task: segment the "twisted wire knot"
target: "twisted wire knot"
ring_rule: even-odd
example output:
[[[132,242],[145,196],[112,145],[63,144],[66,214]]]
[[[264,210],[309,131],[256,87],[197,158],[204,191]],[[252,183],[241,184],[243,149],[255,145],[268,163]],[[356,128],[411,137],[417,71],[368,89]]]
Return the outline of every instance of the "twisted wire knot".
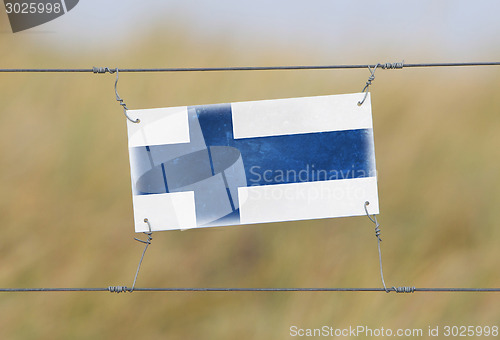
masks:
[[[380,238],[381,231],[379,223],[377,221],[375,228],[375,235],[379,241],[382,241],[381,236]]]
[[[368,212],[367,207],[370,204],[368,203],[370,202],[366,201],[364,206],[366,214],[371,221],[371,222],[375,224],[375,235],[380,243],[382,240],[380,236],[381,232],[380,225],[375,215],[374,214],[372,218]]]
[[[364,92],[372,83],[372,82],[375,78],[375,76],[373,72],[369,77],[364,88],[362,92]]]
[[[145,218],[144,221],[148,226],[149,231],[147,232],[142,232],[147,236],[147,240],[143,240],[136,238],[134,238],[135,240],[148,245],[151,244],[152,239],[152,232],[151,225],[148,218]]]
[[[379,68],[380,67],[383,69],[402,69],[404,66],[404,61],[400,62],[390,63],[379,64]]]
[[[117,69],[111,69],[107,67],[93,67],[92,71],[93,71],[94,74],[100,73],[99,74],[109,73],[112,74],[118,71],[115,70]]]
[[[129,291],[128,287],[124,286],[109,286],[108,289],[109,292],[114,293],[118,293],[127,292]]]
[[[378,67],[382,68],[383,69],[402,69],[404,66],[404,61],[401,62],[389,63],[377,63],[372,69],[370,65],[368,65],[368,68],[371,74],[370,75],[362,91],[364,95],[363,99],[357,103],[359,107],[363,104],[367,97],[369,88],[372,84],[372,82],[375,78],[375,72]]]
[[[395,291],[397,293],[414,293],[415,289],[415,287],[414,286],[410,287],[411,286],[404,287],[406,286],[400,287],[394,287],[393,285],[392,290]],[[387,292],[389,292],[388,290]]]
[[[362,100],[360,101],[358,101],[357,105],[360,106],[364,103],[367,97],[368,93],[368,89],[372,82],[375,78],[375,72],[377,68],[381,64],[376,64],[372,70],[370,66],[368,66],[368,68],[371,74],[370,75],[366,83],[364,89],[363,87],[362,93],[364,93],[364,96]]]

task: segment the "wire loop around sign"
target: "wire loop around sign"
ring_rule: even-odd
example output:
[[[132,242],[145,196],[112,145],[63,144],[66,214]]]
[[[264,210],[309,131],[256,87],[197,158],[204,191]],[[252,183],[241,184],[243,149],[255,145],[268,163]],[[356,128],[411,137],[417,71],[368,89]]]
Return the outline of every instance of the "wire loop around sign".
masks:
[[[129,292],[133,292],[135,287],[140,268],[146,252],[148,248],[148,247],[151,243],[152,239],[152,232],[151,225],[147,217],[146,219],[145,217],[144,221],[148,226],[149,231],[143,233],[148,236],[146,241],[136,238],[134,238],[135,240],[145,244],[145,248],[144,249],[139,263],[137,268],[132,287],[130,288]]]
[[[127,111],[128,109],[124,101],[119,95],[117,91],[117,86],[119,78],[119,72],[117,67],[115,70],[116,74],[115,87],[114,85],[115,91],[116,99],[123,108],[124,114],[128,120],[132,122],[133,123],[139,123],[140,121],[140,119],[133,120],[128,116]],[[112,73],[114,73],[113,72],[109,72]]]
[[[381,279],[385,292],[389,294],[392,290],[397,293],[414,293],[416,288],[414,286],[410,287],[398,287],[392,286],[391,288],[387,288],[385,282],[383,272],[382,261],[381,248],[380,244],[382,240],[380,236],[381,233],[380,226],[374,213],[371,217],[368,211],[367,207],[370,203],[369,201],[365,201],[364,208],[367,216],[375,225],[375,235],[377,238],[378,249],[379,259],[379,263]]]
[[[115,293],[129,292],[131,293],[134,291],[139,272],[146,252],[152,240],[152,232],[151,225],[148,219],[146,218],[145,217],[144,221],[148,226],[149,231],[143,234],[147,235],[147,240],[143,240],[136,238],[134,238],[135,240],[145,244],[145,248],[144,249],[140,260],[136,271],[132,286],[133,287],[129,288],[126,286],[110,286],[106,289],[110,292]]]
[[[371,74],[366,83],[362,91],[362,93],[364,92],[365,94],[362,100],[360,101],[358,101],[357,105],[360,106],[364,103],[367,97],[368,93],[369,86],[373,83],[372,82],[375,78],[375,72],[377,68],[380,64],[376,64],[373,69],[369,66],[368,67],[369,70]]]
[[[119,69],[117,68],[111,69],[113,68],[103,67],[93,67],[92,70],[94,74],[100,73],[99,74],[109,73],[111,74],[116,73],[116,77],[114,86],[115,94],[116,99],[123,108],[125,117],[130,121],[134,123],[139,123],[140,119],[133,120],[133,119],[128,116],[127,111],[128,109],[124,101],[119,95],[117,90],[117,86],[119,78]]]
[[[370,65],[367,66],[371,74],[368,79],[362,91],[362,93],[366,93],[365,94],[362,100],[357,103],[359,107],[360,106],[364,103],[367,97],[368,93],[369,87],[372,83],[372,82],[375,78],[375,72],[378,67],[384,69],[402,69],[404,66],[404,59],[402,62],[388,63],[379,64],[374,65],[373,70]]]
[[[380,273],[383,286],[385,291],[388,293],[391,291],[387,289],[385,282],[383,273],[382,260],[380,243],[382,240],[380,236],[381,232],[380,229],[380,225],[378,222],[375,214],[371,217],[368,211],[367,207],[370,203],[371,202],[367,201],[364,203],[364,207],[366,214],[371,221],[375,224],[375,236],[377,237],[378,249],[379,259]]]

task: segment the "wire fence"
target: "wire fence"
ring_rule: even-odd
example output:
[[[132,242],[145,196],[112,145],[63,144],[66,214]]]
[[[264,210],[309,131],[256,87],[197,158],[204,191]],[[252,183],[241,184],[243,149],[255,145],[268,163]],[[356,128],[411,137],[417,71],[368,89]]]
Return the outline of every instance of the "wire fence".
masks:
[[[170,68],[114,68],[104,67],[82,68],[24,68],[0,69],[0,73],[92,73],[97,74],[125,72],[205,72],[228,71],[260,71],[283,70],[324,70],[347,69],[369,69],[373,74],[376,68],[387,69],[419,68],[430,67],[467,67],[490,66],[500,66],[500,62],[481,62],[411,63],[398,62],[394,63],[361,64],[341,65],[313,65],[279,66],[196,67]],[[138,267],[132,288],[125,286],[111,286],[104,288],[0,288],[0,293],[45,292],[109,292],[113,293],[138,292],[358,292],[411,293],[500,293],[500,288],[447,288],[385,287],[385,282],[383,288],[177,288],[173,287],[167,288],[145,288],[135,287],[137,276],[145,251],[150,242],[142,242],[147,243]]]

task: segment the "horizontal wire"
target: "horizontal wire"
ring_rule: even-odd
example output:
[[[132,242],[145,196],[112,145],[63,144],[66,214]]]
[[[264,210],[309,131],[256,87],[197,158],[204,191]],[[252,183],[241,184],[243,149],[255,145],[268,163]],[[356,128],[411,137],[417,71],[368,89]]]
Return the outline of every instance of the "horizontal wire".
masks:
[[[310,65],[288,66],[276,66],[222,67],[194,67],[172,68],[103,68],[95,68],[73,69],[68,68],[64,69],[57,68],[37,69],[33,68],[23,69],[0,69],[0,72],[21,73],[23,72],[44,73],[56,72],[61,73],[99,73],[114,72],[117,70],[120,72],[191,72],[218,71],[255,71],[278,70],[313,70],[336,69],[356,69],[373,68],[377,65],[389,65],[387,64],[357,64],[353,65]],[[449,63],[416,63],[410,64],[403,63],[401,68],[439,67],[479,66],[500,66],[500,62],[465,62]],[[100,71],[106,69],[106,71]]]
[[[133,288],[134,292],[140,291],[147,292],[386,292],[385,288]],[[112,287],[106,288],[0,288],[0,292],[105,292],[110,292]],[[412,292],[496,292],[500,292],[500,288],[414,288]],[[126,286],[122,291],[130,291]]]

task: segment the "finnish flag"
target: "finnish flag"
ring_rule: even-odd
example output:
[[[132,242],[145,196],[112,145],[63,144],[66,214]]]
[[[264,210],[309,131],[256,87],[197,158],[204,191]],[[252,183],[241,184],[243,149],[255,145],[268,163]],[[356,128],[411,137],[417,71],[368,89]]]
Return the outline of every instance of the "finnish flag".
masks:
[[[364,203],[370,201],[370,213],[379,214],[370,94],[361,106],[357,105],[365,93],[284,99],[127,111],[131,119],[140,119],[139,123],[127,122],[135,225],[135,232],[148,231],[147,219],[153,231],[274,222],[365,215]]]

